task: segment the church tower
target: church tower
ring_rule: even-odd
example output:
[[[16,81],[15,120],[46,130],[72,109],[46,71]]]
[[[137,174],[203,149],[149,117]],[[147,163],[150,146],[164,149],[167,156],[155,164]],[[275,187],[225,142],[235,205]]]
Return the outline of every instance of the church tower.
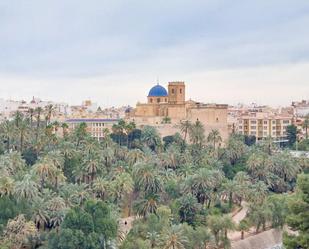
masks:
[[[168,87],[168,103],[171,104],[184,104],[185,102],[185,83],[183,82],[169,82]]]

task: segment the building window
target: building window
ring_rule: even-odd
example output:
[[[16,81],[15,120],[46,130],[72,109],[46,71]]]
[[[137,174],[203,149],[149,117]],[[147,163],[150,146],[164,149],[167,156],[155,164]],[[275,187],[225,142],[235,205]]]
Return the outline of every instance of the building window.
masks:
[[[264,130],[267,130],[269,128],[266,126],[264,126]]]
[[[180,94],[182,94],[182,89],[180,89]]]
[[[160,98],[157,98],[157,103],[160,103]]]
[[[154,102],[153,101],[152,97],[151,99],[150,97],[150,103]]]
[[[251,126],[250,129],[255,130],[256,128],[256,126]]]
[[[171,91],[172,91],[172,94],[176,93],[175,92],[173,88]]]
[[[269,122],[265,121],[264,120],[264,124],[267,124]]]

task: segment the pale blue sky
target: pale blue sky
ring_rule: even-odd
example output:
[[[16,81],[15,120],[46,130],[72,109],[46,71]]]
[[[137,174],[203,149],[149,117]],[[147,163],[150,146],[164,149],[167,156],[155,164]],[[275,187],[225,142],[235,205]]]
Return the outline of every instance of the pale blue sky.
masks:
[[[0,0],[0,97],[29,99],[34,95],[44,98],[73,103],[78,103],[87,97],[104,105],[116,105],[129,104],[134,105],[136,101],[144,101],[149,88],[159,80],[162,85],[166,85],[168,81],[179,80],[186,80],[188,92],[187,97],[205,102],[233,103],[244,102],[248,103],[255,102],[276,105],[287,105],[293,100],[305,98],[309,100],[309,0],[303,0],[176,0],[159,0],[155,1],[141,0],[106,1],[102,0]]]

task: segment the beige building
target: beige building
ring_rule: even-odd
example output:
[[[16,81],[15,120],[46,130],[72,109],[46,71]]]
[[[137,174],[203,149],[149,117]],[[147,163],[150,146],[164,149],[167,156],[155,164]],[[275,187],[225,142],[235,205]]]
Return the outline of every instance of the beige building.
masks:
[[[271,137],[279,140],[281,139],[285,139],[287,134],[286,133],[286,128],[293,123],[293,115],[287,115],[271,113],[261,112],[249,112],[241,115],[238,119],[237,127],[237,131],[241,134],[251,136],[255,136],[259,140],[264,138]]]
[[[99,140],[103,138],[104,138],[106,130],[107,128],[110,132],[111,130],[113,125],[118,123],[120,119],[96,119],[92,118],[92,119],[81,118],[79,118],[74,119],[70,119],[66,120],[67,125],[68,123],[69,128],[69,132],[72,132],[76,127],[82,123],[85,123],[87,126],[87,130],[91,135],[93,137]]]
[[[179,131],[178,125],[181,121],[188,120],[192,122],[199,120],[205,126],[206,135],[213,129],[218,129],[223,139],[226,140],[228,136],[227,113],[227,105],[223,104],[206,104],[200,103],[190,100],[186,101],[186,86],[184,82],[169,82],[167,91],[163,86],[158,84],[151,88],[147,96],[147,103],[137,103],[136,108],[127,111],[127,118],[135,122],[138,126],[149,125],[155,126],[159,131],[162,136],[172,135]]]

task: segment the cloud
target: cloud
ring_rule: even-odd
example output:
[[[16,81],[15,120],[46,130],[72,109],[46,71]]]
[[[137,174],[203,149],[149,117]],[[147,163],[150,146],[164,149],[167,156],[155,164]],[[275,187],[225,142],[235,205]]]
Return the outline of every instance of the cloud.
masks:
[[[305,0],[291,1],[286,0],[262,1],[227,0],[169,1],[158,0],[153,2],[136,0],[123,1],[117,0],[113,1],[91,0],[86,2],[79,0],[48,0],[44,1],[36,0],[23,1],[13,0],[0,1],[0,97],[11,97],[28,98],[34,95],[77,103],[88,96],[105,105],[132,104],[137,100],[143,100],[145,94],[158,77],[163,81],[179,80],[184,79],[190,84],[189,91],[191,97],[207,101],[231,102],[260,100],[276,104],[289,102],[295,89],[303,89],[298,93],[308,93],[308,78],[304,71],[307,67],[309,59],[309,34],[307,30],[309,23],[309,2]],[[272,98],[260,99],[256,93],[263,93],[259,89],[279,89],[284,92]],[[236,89],[236,93],[230,96],[230,91]],[[285,86],[278,88],[278,81]],[[297,93],[292,96],[297,99]]]

